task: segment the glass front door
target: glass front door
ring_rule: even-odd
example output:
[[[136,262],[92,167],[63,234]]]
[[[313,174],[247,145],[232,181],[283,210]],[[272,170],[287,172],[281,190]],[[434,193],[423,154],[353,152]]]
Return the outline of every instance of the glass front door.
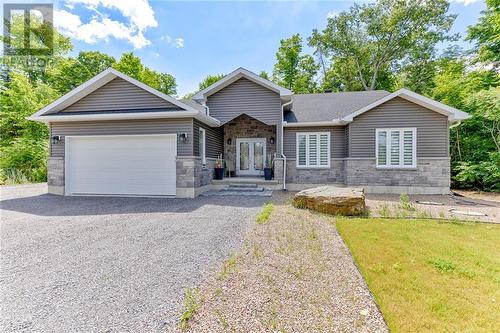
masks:
[[[236,162],[237,160],[236,171],[236,175],[262,175],[265,164],[266,148],[266,140],[263,138],[258,138],[254,139],[237,139],[237,155]]]

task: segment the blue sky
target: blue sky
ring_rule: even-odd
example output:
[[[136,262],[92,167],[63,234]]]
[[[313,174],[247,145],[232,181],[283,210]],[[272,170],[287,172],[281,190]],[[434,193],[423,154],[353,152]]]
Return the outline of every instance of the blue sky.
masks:
[[[156,70],[173,74],[177,80],[179,96],[195,90],[199,82],[208,74],[227,73],[241,66],[258,73],[262,69],[271,73],[280,39],[286,38],[295,33],[300,33],[305,39],[314,28],[323,29],[328,16],[346,10],[352,5],[353,1],[291,2],[182,2],[135,0],[68,0],[56,2],[55,24],[72,37],[76,52],[83,50],[98,50],[112,55],[118,58],[124,52],[134,51],[146,65]],[[449,12],[459,14],[452,31],[464,35],[468,25],[474,24],[485,6],[483,0],[453,0]]]

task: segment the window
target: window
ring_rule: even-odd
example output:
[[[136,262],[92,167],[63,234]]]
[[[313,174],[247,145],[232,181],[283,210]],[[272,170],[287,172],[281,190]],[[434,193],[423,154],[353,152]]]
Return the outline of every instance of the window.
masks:
[[[206,164],[206,142],[205,129],[201,128],[199,128],[199,155],[202,159],[203,166],[204,165]]]
[[[312,132],[310,133],[297,133],[296,141],[297,143],[297,152],[296,161],[297,167],[322,168],[326,168],[330,167],[330,132]]]
[[[376,129],[376,166],[382,168],[416,168],[416,128],[393,128],[391,129]]]

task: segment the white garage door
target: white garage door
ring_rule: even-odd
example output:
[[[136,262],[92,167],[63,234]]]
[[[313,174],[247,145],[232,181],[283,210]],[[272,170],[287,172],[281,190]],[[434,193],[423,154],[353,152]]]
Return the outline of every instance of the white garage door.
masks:
[[[169,135],[137,135],[66,137],[65,158],[66,171],[65,173],[66,195],[88,194],[111,195],[175,195],[176,189],[176,134]]]

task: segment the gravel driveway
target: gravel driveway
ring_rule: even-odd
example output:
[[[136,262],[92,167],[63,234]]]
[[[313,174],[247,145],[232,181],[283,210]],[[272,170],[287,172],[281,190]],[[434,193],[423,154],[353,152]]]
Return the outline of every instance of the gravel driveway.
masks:
[[[185,287],[196,284],[206,270],[219,264],[229,253],[240,245],[242,231],[252,225],[255,217],[266,199],[258,197],[232,198],[208,197],[193,199],[176,199],[85,197],[61,197],[46,194],[46,184],[1,187],[1,233],[0,272],[1,294],[0,323],[2,331],[73,332],[99,332],[164,331],[175,324]]]

